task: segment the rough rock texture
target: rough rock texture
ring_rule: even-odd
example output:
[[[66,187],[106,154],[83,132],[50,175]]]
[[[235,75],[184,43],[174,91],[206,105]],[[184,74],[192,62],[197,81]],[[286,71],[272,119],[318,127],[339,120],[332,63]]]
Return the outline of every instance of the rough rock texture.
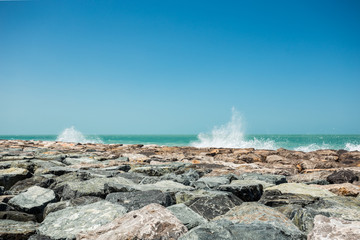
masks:
[[[187,232],[187,229],[169,210],[158,204],[151,204],[136,211],[132,211],[121,217],[116,219],[110,223],[94,230],[79,234],[77,239],[82,240],[116,240],[139,239],[162,239],[164,240],[177,239],[182,235]]]
[[[240,180],[258,180],[266,182],[270,184],[278,185],[279,184],[286,183],[287,181],[285,176],[281,175],[268,174],[250,173],[245,173],[238,176],[239,181]]]
[[[27,240],[31,235],[35,233],[37,225],[36,223],[32,222],[21,222],[10,220],[0,220],[0,239],[7,240]]]
[[[234,195],[232,194],[226,194],[228,195],[221,194],[217,194],[219,195],[211,196],[212,195],[208,196],[199,197],[189,201],[185,202],[186,205],[194,211],[208,220],[210,220],[229,211],[230,209],[243,203],[243,201]]]
[[[47,215],[45,219],[40,226],[37,231],[39,235],[52,238],[53,239],[75,239],[76,234],[82,231],[92,230],[98,227],[106,224],[110,222],[114,219],[123,215],[126,213],[126,209],[122,206],[113,204],[107,201],[100,201],[95,203],[76,207],[69,207],[59,211],[53,212]]]
[[[31,214],[37,214],[41,213],[47,204],[51,202],[55,201],[55,193],[51,189],[47,189],[36,186],[34,186],[29,188],[26,192],[20,194],[12,198],[8,203],[16,208]]]
[[[154,165],[139,167],[133,167],[131,170],[132,172],[143,173],[149,176],[161,176],[165,174],[174,172],[179,171],[183,171],[183,170],[186,166],[186,164],[182,163],[170,163],[172,164],[160,165]]]
[[[127,209],[127,211],[131,211],[139,209],[147,205],[152,203],[156,203],[166,207],[172,205],[174,202],[170,194],[168,193],[164,193],[159,190],[151,190],[149,191],[124,192],[111,193],[106,196],[106,200],[113,203],[121,205]]]
[[[7,169],[0,169],[0,186],[4,186],[6,191],[7,190],[10,189],[15,183],[26,178],[30,177],[31,175],[28,171],[28,170],[20,168],[9,168]]]
[[[336,184],[326,185],[322,186],[318,185],[316,187],[327,190],[337,195],[342,196],[349,196],[356,197],[359,195],[360,191],[360,187],[350,183],[343,183],[341,184]]]
[[[299,194],[307,195],[315,197],[327,197],[336,196],[336,195],[327,190],[322,189],[309,185],[298,183],[284,183],[286,184],[282,184],[265,189],[265,193],[267,191],[278,190],[282,193],[286,193]]]
[[[334,184],[347,183],[347,182],[351,183],[359,180],[359,178],[353,171],[347,170],[339,170],[341,171],[337,171],[327,177],[327,181],[332,184]]]
[[[36,221],[36,217],[33,215],[21,212],[15,211],[0,211],[0,219],[5,219],[17,221],[26,222],[31,221],[35,222]]]
[[[230,180],[228,178],[224,177],[203,177],[201,178],[195,182],[193,184],[194,187],[204,189],[212,189],[217,187],[221,185],[228,184],[230,183]]]
[[[226,185],[220,185],[217,189],[217,190],[231,192],[242,200],[246,202],[253,201],[257,201],[261,198],[263,191],[263,185],[259,184],[228,184]]]
[[[180,183],[175,182],[168,180],[162,180],[164,181],[160,181],[153,184],[149,184],[139,185],[134,186],[137,190],[142,191],[155,190],[159,190],[165,192],[175,192],[183,190],[192,190],[193,188],[189,186],[186,186]]]
[[[204,218],[195,212],[184,204],[177,204],[166,208],[169,210],[186,226],[188,230],[189,230],[199,225],[207,223],[208,221]]]
[[[308,240],[321,240],[325,239],[348,240],[356,240],[360,239],[360,221],[347,221],[340,219],[334,218],[330,218],[320,215],[316,215],[314,221],[314,228],[308,236]]]

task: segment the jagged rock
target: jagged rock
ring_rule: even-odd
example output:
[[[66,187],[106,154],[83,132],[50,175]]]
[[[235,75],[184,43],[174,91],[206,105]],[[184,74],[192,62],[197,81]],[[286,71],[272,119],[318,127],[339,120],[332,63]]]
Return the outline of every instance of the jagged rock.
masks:
[[[35,222],[36,221],[36,217],[33,215],[22,212],[14,211],[0,211],[0,219],[4,219],[17,221],[24,222],[31,221]]]
[[[100,161],[98,161],[92,158],[86,157],[82,157],[80,158],[66,158],[62,161],[67,165],[73,165],[85,163],[89,163],[93,164],[100,163]]]
[[[235,180],[231,181],[231,185],[245,185],[258,184],[262,185],[263,190],[264,189],[270,187],[275,186],[275,184],[270,183],[263,181],[259,180],[255,180],[256,179],[252,180]]]
[[[238,180],[258,180],[266,182],[271,184],[278,185],[278,184],[287,183],[286,177],[283,175],[264,174],[254,173],[245,173],[238,176]]]
[[[162,205],[166,207],[172,205],[174,202],[171,197],[172,196],[168,193],[163,193],[162,191],[158,190],[152,190],[148,191],[125,192],[123,192],[111,193],[106,196],[106,200],[113,203],[122,205],[123,206],[128,210],[126,211],[131,211],[139,209],[147,205],[152,203],[156,203]]]
[[[9,202],[9,204],[15,207],[15,208],[31,214],[37,214],[42,213],[43,210],[47,204],[56,200],[55,194],[53,190],[49,189],[42,188],[37,186],[34,186],[30,188],[25,192],[20,194],[12,198]]]
[[[153,184],[160,181],[165,180],[169,180],[180,183],[184,185],[190,185],[194,182],[198,180],[200,177],[199,173],[196,171],[192,169],[182,174],[180,174],[178,175],[174,173],[166,174],[162,176],[158,177],[150,176],[143,179],[140,184]]]
[[[184,203],[188,201],[190,201],[197,198],[206,196],[213,197],[219,195],[230,195],[233,193],[218,191],[210,190],[196,189],[198,190],[190,191],[180,191],[175,194],[175,199],[177,204]]]
[[[327,190],[321,189],[311,185],[308,185],[300,183],[286,183],[282,184],[265,189],[265,191],[279,190],[282,194],[287,193],[298,194],[307,195],[315,197],[329,197],[336,196],[336,195]]]
[[[322,189],[325,189],[337,195],[342,196],[350,196],[355,197],[359,195],[360,191],[360,187],[350,183],[344,183],[340,184],[334,184],[322,186],[315,186]]]
[[[163,165],[152,165],[137,167],[133,167],[130,171],[132,172],[143,173],[149,176],[160,176],[170,173],[178,171],[184,171],[184,170],[187,165],[188,164],[177,162],[175,163],[174,163]]]
[[[168,209],[186,226],[188,230],[189,230],[199,225],[201,225],[207,223],[208,221],[190,208],[188,207],[184,204],[177,204],[171,206],[166,209]]]
[[[250,201],[257,201],[261,198],[263,191],[263,186],[260,184],[248,184],[244,183],[242,184],[234,184],[220,185],[217,189],[217,190],[231,192],[243,201],[247,202]]]
[[[9,240],[27,240],[31,235],[35,233],[37,225],[36,223],[32,222],[22,222],[10,220],[0,220],[0,239]]]
[[[192,187],[183,185],[183,184],[167,180],[162,180],[164,181],[160,181],[153,184],[135,185],[134,188],[140,191],[159,190],[165,192],[176,192],[184,190],[193,190],[193,188]]]
[[[332,174],[332,171],[315,171],[317,172],[313,172],[302,174],[297,174],[292,176],[288,176],[287,179],[288,182],[301,183],[306,183],[318,184],[315,182],[321,182],[329,184],[330,183],[326,180],[328,176]],[[324,185],[326,184],[321,184]]]
[[[130,180],[137,184],[138,184],[146,177],[148,176],[146,175],[141,173],[131,172],[127,172],[123,173],[117,173],[116,176],[125,178]]]
[[[139,239],[162,239],[164,240],[177,239],[182,235],[187,232],[187,228],[167,209],[160,205],[156,204],[150,204],[136,211],[132,211],[121,217],[116,219],[110,223],[94,230],[79,234],[77,240],[89,240],[93,239],[102,240],[116,240]]]
[[[222,195],[220,194],[213,196],[207,196],[199,197],[189,201],[185,202],[186,205],[194,211],[208,220],[210,220],[220,215],[224,214],[232,208],[239,205],[243,203],[243,201],[231,193],[231,194]]]
[[[65,182],[62,193],[60,194],[64,200],[69,199],[80,197],[83,196],[92,196],[103,197],[106,195],[105,190],[105,184],[111,183],[115,183],[125,185],[134,185],[134,183],[130,180],[125,178],[119,177],[115,177],[111,178],[95,178],[84,181]]]
[[[11,188],[15,183],[31,176],[31,175],[28,170],[21,168],[10,168],[6,169],[0,169],[0,186],[4,186],[5,190],[7,190]]]
[[[259,203],[263,204],[270,207],[276,207],[284,205],[293,204],[299,205],[304,207],[305,206],[310,204],[313,203],[319,199],[310,195],[301,194],[287,193],[282,193],[281,191],[277,190],[268,190],[270,191],[265,191],[260,200]]]
[[[78,169],[67,167],[58,166],[54,167],[50,167],[50,168],[43,171],[43,174],[53,174],[57,176],[78,171]]]
[[[68,207],[62,210],[50,213],[45,219],[40,226],[37,231],[38,235],[47,237],[51,238],[55,240],[59,239],[74,239],[79,232],[91,230],[106,224],[110,222],[116,218],[121,216],[126,213],[126,209],[119,205],[113,204],[107,201],[101,201],[90,204],[81,206],[73,207]]]
[[[54,212],[73,206],[72,205],[70,202],[71,201],[60,201],[62,202],[50,203],[44,208],[43,215],[44,220],[49,213]]]
[[[230,182],[229,178],[225,177],[203,177],[194,182],[193,185],[194,187],[204,189],[211,189],[219,187],[221,185],[229,184]]]
[[[339,170],[341,171],[337,171],[327,177],[327,181],[332,184],[336,184],[347,183],[347,182],[351,183],[359,180],[358,176],[352,171],[348,170]]]
[[[20,193],[27,190],[29,188],[33,186],[37,186],[45,188],[48,188],[54,181],[55,180],[50,177],[47,177],[46,175],[44,176],[34,176],[30,178],[25,179],[18,182],[11,187],[10,190],[13,193]]]
[[[346,221],[341,219],[335,218],[330,218],[321,215],[317,215],[314,219],[314,227],[312,231],[308,236],[308,240],[336,239],[339,240],[356,240],[360,239],[360,221]]]

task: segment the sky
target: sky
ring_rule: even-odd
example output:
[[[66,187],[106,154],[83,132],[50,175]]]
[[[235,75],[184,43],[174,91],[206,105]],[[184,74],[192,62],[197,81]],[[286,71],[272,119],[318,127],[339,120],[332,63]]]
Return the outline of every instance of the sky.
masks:
[[[49,1],[0,1],[0,134],[58,134],[65,128],[72,126],[87,134],[195,134],[209,131],[216,125],[224,124],[230,120],[233,106],[240,113],[247,133],[258,134],[360,134],[360,2],[355,0],[283,1],[221,1],[203,0],[159,1],[125,1],[89,0]]]

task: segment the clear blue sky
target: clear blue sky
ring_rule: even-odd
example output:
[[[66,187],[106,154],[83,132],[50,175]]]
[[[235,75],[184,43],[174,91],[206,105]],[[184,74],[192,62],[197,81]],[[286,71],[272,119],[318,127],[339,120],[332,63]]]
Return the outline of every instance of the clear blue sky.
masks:
[[[103,134],[189,134],[212,130],[212,126],[226,123],[230,118],[232,106],[243,115],[247,133],[360,133],[360,1],[312,1],[249,1],[189,1],[185,0],[177,1],[73,1],[0,1],[0,134],[56,134],[73,125],[84,133]]]

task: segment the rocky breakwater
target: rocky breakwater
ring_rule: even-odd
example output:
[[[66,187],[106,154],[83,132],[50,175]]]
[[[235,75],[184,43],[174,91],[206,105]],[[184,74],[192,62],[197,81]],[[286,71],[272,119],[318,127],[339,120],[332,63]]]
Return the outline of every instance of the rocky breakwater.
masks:
[[[0,239],[183,239],[324,239],[360,239],[360,181],[360,152],[321,150],[307,153],[282,149],[275,150],[197,148],[110,144],[87,144],[37,141],[0,140]]]

